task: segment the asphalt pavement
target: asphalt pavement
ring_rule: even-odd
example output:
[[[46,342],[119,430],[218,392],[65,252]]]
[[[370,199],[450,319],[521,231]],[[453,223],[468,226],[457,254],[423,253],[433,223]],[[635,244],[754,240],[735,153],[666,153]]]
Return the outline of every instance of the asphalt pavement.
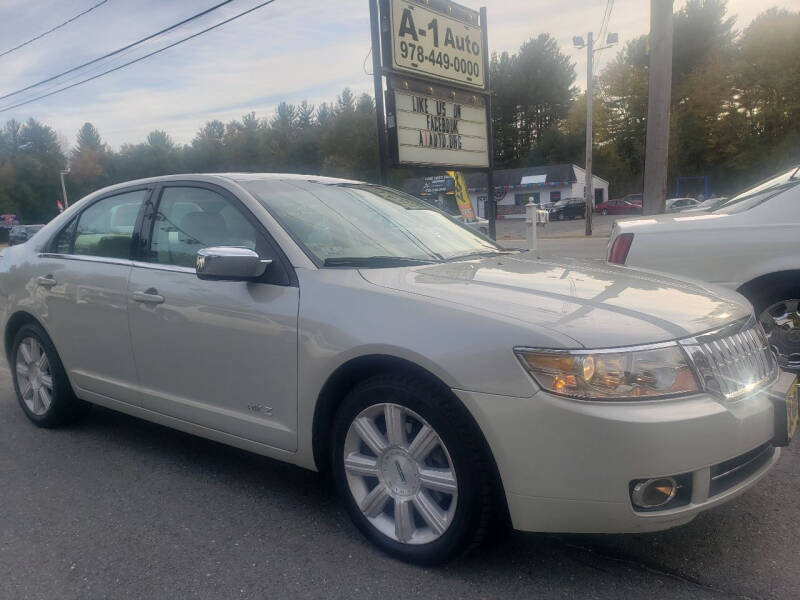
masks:
[[[379,553],[357,533],[325,479],[320,475],[96,407],[83,422],[62,430],[39,430],[25,419],[13,394],[7,367],[0,367],[0,598],[14,600],[160,599],[405,598],[633,598],[797,598],[800,591],[800,507],[796,498],[800,483],[800,443],[795,445],[756,489],[676,530],[655,534],[620,536],[542,535],[499,531],[492,542],[462,559],[440,568],[420,568],[400,563]]]

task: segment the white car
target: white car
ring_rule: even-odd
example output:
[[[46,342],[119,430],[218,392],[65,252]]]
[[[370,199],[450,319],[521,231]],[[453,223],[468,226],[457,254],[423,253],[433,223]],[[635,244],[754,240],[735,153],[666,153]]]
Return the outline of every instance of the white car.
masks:
[[[795,167],[733,197],[708,213],[665,215],[620,221],[613,227],[609,243],[608,260],[613,263],[662,271],[719,284],[738,291],[751,300],[783,369],[800,370],[800,169]]]
[[[726,197],[713,197],[705,200],[695,206],[681,209],[680,212],[685,213],[690,213],[709,212],[723,205],[729,199]]]
[[[685,198],[675,198],[667,199],[665,203],[665,212],[669,213],[672,212],[679,212],[684,210],[696,208],[700,206],[701,202],[693,198],[687,197]]]
[[[369,539],[393,556],[429,565],[459,554],[508,518],[517,530],[609,533],[655,531],[679,525],[751,487],[774,465],[789,438],[787,386],[745,299],[732,291],[617,267],[529,260],[522,251],[506,251],[428,204],[390,188],[313,176],[230,174],[169,176],[121,184],[96,192],[73,205],[24,244],[8,248],[0,261],[0,325],[19,403],[30,422],[51,428],[81,416],[94,403],[307,468],[330,471],[354,522]]]

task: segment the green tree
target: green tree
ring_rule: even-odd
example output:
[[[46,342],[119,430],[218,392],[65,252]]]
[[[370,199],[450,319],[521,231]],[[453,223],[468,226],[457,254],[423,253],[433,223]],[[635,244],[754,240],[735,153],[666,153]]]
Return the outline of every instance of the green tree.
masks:
[[[111,164],[111,157],[98,131],[92,124],[87,122],[80,128],[76,137],[76,145],[71,154],[69,161],[70,173],[66,180],[69,195],[71,199],[76,200],[93,191],[110,183],[112,176],[110,172]]]
[[[546,131],[559,125],[566,116],[577,93],[574,83],[576,78],[574,65],[567,56],[563,54],[554,38],[548,34],[542,34],[522,45],[518,53],[510,56],[506,53],[491,58],[491,74],[494,96],[492,115],[497,159],[501,164],[509,166],[516,165],[530,153],[532,147],[541,140]]]

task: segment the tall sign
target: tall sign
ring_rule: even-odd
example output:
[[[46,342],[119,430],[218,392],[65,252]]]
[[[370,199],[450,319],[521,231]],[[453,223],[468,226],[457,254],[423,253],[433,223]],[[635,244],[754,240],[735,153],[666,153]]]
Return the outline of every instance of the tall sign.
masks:
[[[369,0],[373,32],[373,58],[379,142],[383,180],[387,159],[397,167],[412,166],[445,169],[479,169],[487,171],[488,187],[492,188],[493,152],[491,126],[491,99],[489,87],[487,38],[485,9],[477,11],[448,0]],[[494,202],[489,202],[490,233],[494,234]]]

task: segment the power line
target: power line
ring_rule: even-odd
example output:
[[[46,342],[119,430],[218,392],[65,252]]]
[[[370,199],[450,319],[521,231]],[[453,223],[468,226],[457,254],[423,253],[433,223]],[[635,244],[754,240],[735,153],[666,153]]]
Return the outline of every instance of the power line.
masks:
[[[66,21],[32,38],[20,44],[1,53],[0,54],[0,58],[36,41],[57,30],[63,27],[94,10],[104,4],[108,2],[108,0],[102,0],[90,8],[89,8],[75,15]]]
[[[49,82],[110,57],[118,54],[186,24],[226,5],[235,0],[224,0],[218,4],[157,32],[114,51],[82,64],[63,72],[4,95],[0,96],[0,100],[13,96],[43,84]]]
[[[603,22],[601,25],[601,30],[599,33],[598,40],[601,45],[597,52],[597,59],[594,63],[595,67],[599,62],[599,58],[606,46],[606,37],[610,20],[614,5],[614,0],[607,0],[606,9],[604,16]]]
[[[8,111],[13,109],[39,100],[59,93],[91,81],[145,59],[165,51],[180,44],[195,38],[272,3],[276,0],[266,0],[266,1],[211,26],[203,30],[181,39],[166,46],[125,63],[83,80],[70,85],[36,97],[4,108],[0,108],[0,113]]]
[[[610,15],[610,7],[613,0],[607,0],[602,19],[600,27],[598,31],[598,35],[597,42],[602,46],[604,43],[604,32],[607,31],[608,20]]]

